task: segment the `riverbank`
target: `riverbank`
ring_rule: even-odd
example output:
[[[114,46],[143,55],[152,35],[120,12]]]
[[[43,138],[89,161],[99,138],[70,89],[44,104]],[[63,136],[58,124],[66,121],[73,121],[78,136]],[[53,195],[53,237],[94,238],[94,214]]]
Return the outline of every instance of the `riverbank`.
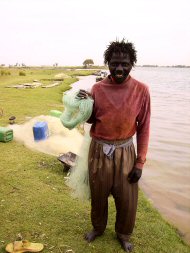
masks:
[[[1,152],[0,157],[1,164],[0,171],[1,175],[0,184],[0,211],[1,215],[0,226],[0,252],[3,253],[5,245],[20,236],[31,241],[44,243],[45,247],[44,252],[64,252],[69,249],[77,253],[88,252],[97,253],[109,252],[118,253],[123,252],[119,244],[116,239],[114,231],[115,213],[115,208],[112,197],[109,200],[109,219],[107,228],[105,234],[93,243],[87,244],[83,239],[83,234],[91,228],[90,219],[90,203],[71,198],[71,191],[64,183],[65,173],[62,166],[55,156],[46,154],[26,148],[23,144],[13,141],[8,143],[0,143],[0,148]],[[190,252],[190,247],[185,244],[180,237],[176,229],[166,222],[145,197],[141,190],[140,193],[136,226],[132,237],[132,241],[135,245],[134,253],[161,252],[173,253],[175,248],[175,252],[183,253]],[[0,81],[0,93],[3,94],[1,101],[0,107],[3,106],[5,114],[0,120],[0,125],[7,125],[7,116],[14,113],[18,124],[26,122],[26,117],[32,117],[43,114],[48,116],[49,110],[62,108],[62,92],[68,89],[70,84],[77,80],[72,78],[64,81],[60,86],[51,88],[51,90],[38,88],[29,90],[20,90],[10,89],[5,92],[5,80]],[[13,81],[7,79],[7,82],[12,83]]]

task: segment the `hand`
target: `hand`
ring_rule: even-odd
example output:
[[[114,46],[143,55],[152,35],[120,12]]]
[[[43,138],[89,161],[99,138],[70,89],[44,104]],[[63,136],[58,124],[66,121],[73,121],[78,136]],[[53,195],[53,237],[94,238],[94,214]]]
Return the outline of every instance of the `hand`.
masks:
[[[91,93],[86,91],[82,89],[81,88],[76,96],[76,98],[85,99],[87,99],[90,95],[91,97]]]
[[[138,182],[138,181],[140,178],[142,174],[142,169],[139,169],[135,167],[133,167],[132,171],[129,173],[128,178],[129,183],[132,184]]]

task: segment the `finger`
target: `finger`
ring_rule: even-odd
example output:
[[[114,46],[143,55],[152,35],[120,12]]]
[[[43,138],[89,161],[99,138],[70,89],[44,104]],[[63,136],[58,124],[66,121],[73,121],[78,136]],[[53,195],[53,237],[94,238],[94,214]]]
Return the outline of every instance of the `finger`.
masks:
[[[78,96],[81,97],[88,97],[88,94],[84,93],[79,93]]]
[[[135,183],[135,179],[134,178],[130,178],[129,183],[131,184]]]
[[[76,95],[82,96],[86,96],[88,94],[81,92],[80,92]]]
[[[131,178],[128,178],[128,181],[131,185],[133,182]]]
[[[79,99],[87,99],[88,97],[88,96],[80,94],[76,95],[76,98]]]
[[[128,182],[131,183],[133,178],[132,177],[128,177]]]
[[[86,91],[82,90],[79,90],[77,94],[82,95],[80,94],[85,95],[87,94]]]
[[[132,180],[131,179],[132,183],[137,183],[138,182],[140,178],[136,176],[136,178],[135,176]]]
[[[86,95],[84,94],[77,94],[78,97],[86,97]]]
[[[132,170],[128,175],[128,178],[131,178],[133,175],[134,174]]]

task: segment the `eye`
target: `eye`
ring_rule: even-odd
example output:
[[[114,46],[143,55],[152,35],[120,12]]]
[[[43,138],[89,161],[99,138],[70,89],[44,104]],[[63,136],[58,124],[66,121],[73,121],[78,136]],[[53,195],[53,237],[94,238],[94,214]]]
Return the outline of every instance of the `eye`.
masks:
[[[130,65],[130,63],[126,62],[121,64],[123,65],[121,66],[125,67],[129,67]]]
[[[117,65],[118,64],[113,62],[109,64],[111,65],[109,66],[113,67],[116,67]]]

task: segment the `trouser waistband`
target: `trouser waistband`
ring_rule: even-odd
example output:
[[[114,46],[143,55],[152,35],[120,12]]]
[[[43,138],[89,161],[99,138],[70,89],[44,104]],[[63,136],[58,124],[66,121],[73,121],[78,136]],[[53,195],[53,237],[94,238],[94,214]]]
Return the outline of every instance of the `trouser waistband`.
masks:
[[[119,141],[112,141],[114,142],[99,139],[93,138],[96,142],[103,145],[103,151],[106,156],[111,159],[113,158],[113,154],[116,148],[122,148],[130,146],[133,142],[133,138],[132,137],[125,140]]]

